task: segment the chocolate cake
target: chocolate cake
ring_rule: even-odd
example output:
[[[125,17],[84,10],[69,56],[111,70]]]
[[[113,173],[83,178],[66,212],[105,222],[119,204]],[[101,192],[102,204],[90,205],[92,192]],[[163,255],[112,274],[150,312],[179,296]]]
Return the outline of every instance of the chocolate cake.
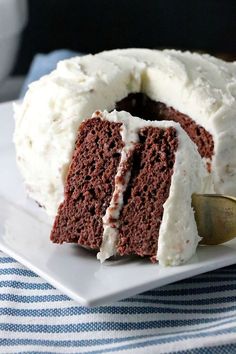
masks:
[[[195,250],[199,239],[191,207],[191,193],[202,189],[204,176],[204,167],[194,145],[189,140],[178,124],[171,122],[144,121],[125,112],[102,113],[97,111],[92,118],[85,121],[80,125],[73,155],[65,185],[64,201],[59,207],[51,235],[51,240],[56,243],[73,242],[90,249],[99,251],[98,258],[102,261],[114,255],[129,255],[148,256],[154,263],[158,260],[163,264],[178,264],[189,258]],[[179,236],[177,229],[173,231],[168,225],[168,208],[164,210],[166,203],[170,197],[172,187],[171,203],[175,202],[181,188],[185,189],[186,199],[184,203],[185,211],[180,219],[176,212],[172,213],[171,218],[178,218],[178,222],[183,228]],[[172,254],[169,249],[166,258],[166,245],[171,237]],[[186,222],[191,224],[191,234],[185,234]],[[182,180],[178,181],[180,174]]]
[[[208,55],[171,50],[123,49],[76,57],[59,62],[55,71],[31,84],[23,102],[16,109],[16,125],[14,139],[18,164],[24,179],[28,194],[44,208],[49,215],[55,216],[58,208],[63,199],[64,188],[79,126],[86,117],[90,117],[97,110],[125,110],[135,116],[150,120],[167,120],[178,122],[196,145],[208,171],[210,172],[213,186],[207,193],[214,192],[229,195],[236,195],[236,129],[235,122],[236,100],[236,63],[228,63]]]
[[[120,152],[123,146],[122,138],[119,132],[122,123],[103,121],[98,117],[86,121],[81,124],[78,137],[75,148],[65,187],[65,201],[60,205],[57,218],[54,225],[54,229],[51,236],[52,241],[60,243],[65,242],[75,242],[90,248],[98,250],[101,244],[101,238],[103,231],[102,217],[105,213],[109,205],[115,186],[115,177],[120,160]]]
[[[236,129],[235,122],[236,100],[236,65],[207,55],[171,50],[123,49],[72,58],[58,63],[56,70],[31,84],[22,104],[16,108],[16,125],[14,137],[18,165],[24,178],[27,193],[52,216],[57,215],[51,237],[55,243],[75,242],[85,247],[99,251],[98,258],[102,261],[116,254],[147,256],[160,263],[173,265],[182,263],[191,257],[199,240],[191,204],[191,197],[193,192],[218,193],[236,196]],[[94,115],[92,119],[84,121],[85,117],[90,117],[97,109],[106,111]],[[206,176],[210,176],[209,183],[205,184]]]

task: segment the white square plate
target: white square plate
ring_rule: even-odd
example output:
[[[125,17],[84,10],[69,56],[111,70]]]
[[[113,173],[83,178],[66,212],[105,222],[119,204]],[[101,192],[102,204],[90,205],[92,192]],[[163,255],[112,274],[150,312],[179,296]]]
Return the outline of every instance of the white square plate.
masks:
[[[96,259],[95,255],[74,245],[54,245],[49,241],[50,227],[50,221],[42,210],[32,201],[27,198],[24,191],[23,184],[15,163],[15,154],[12,139],[14,124],[12,109],[12,103],[0,104],[0,164],[1,168],[0,179],[0,249],[14,258],[35,272],[64,293],[84,306],[93,306],[113,302],[144,291],[212,270],[232,264],[236,262],[236,239],[221,246],[199,247],[196,256],[188,263],[178,267],[164,268],[158,265],[153,265],[148,261],[140,259],[124,259],[109,261],[101,265]]]

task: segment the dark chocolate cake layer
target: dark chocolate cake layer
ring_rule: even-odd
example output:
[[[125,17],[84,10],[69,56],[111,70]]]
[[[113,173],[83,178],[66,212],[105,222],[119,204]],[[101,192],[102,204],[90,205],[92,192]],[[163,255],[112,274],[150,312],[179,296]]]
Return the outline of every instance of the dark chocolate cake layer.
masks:
[[[168,198],[178,142],[175,128],[144,127],[137,132],[139,140],[127,154],[125,160],[121,162],[121,152],[124,145],[121,134],[122,123],[109,121],[96,117],[83,122],[79,129],[78,136],[67,179],[65,185],[65,198],[58,211],[51,234],[51,240],[56,243],[73,242],[91,249],[99,250],[102,242],[104,229],[104,217],[113,197],[114,204],[119,197],[114,187],[121,184],[126,185],[122,199],[122,208],[115,219],[108,218],[109,225],[117,229],[118,235],[117,253],[121,255],[135,254],[141,256],[149,256],[152,261],[156,261],[157,245],[160,226],[163,214],[163,205]],[[131,173],[127,186],[125,180],[127,173]]]
[[[136,254],[140,256],[150,256],[154,262],[157,251],[157,245],[160,226],[163,214],[163,205],[168,198],[175,159],[175,155],[178,145],[178,141],[175,128],[162,129],[152,127],[142,128],[139,134],[140,138],[140,144],[138,144],[134,154],[133,168],[131,174],[131,178],[127,189],[124,195],[124,205],[120,217],[119,239],[117,247],[117,250],[120,255],[125,255]]]
[[[72,160],[65,185],[65,197],[64,202],[60,205],[51,235],[51,240],[56,243],[73,242],[83,245],[92,249],[99,249],[102,240],[103,228],[102,219],[109,205],[114,190],[115,182],[115,177],[120,160],[120,154],[123,144],[120,133],[120,129],[121,123],[115,123],[102,120],[98,118],[92,118],[81,124]]]
[[[197,146],[201,157],[209,158],[211,159],[214,152],[214,143],[212,135],[208,132],[201,126],[195,123],[191,118],[186,115],[179,112],[172,108],[167,106],[163,103],[152,100],[146,95],[142,93],[133,93],[135,94],[130,94],[122,100],[116,103],[116,109],[119,111],[123,110],[127,111],[133,115],[133,116],[137,116],[147,120],[172,120],[179,123],[181,126],[187,133],[192,140]]]

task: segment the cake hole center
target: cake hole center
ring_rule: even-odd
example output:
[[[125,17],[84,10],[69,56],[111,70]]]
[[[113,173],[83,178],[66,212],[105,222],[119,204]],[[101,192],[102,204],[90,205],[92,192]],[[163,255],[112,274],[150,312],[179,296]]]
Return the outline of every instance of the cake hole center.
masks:
[[[154,101],[145,94],[143,93],[131,93],[126,97],[118,102],[116,102],[115,108],[118,112],[123,110],[129,112],[132,116],[137,116],[145,120],[155,121],[168,120],[178,122],[197,146],[200,154],[202,158],[210,159],[211,160],[214,153],[214,143],[212,135],[203,127],[199,125],[190,117],[161,102]],[[208,163],[208,170],[210,171],[211,167],[211,163]]]

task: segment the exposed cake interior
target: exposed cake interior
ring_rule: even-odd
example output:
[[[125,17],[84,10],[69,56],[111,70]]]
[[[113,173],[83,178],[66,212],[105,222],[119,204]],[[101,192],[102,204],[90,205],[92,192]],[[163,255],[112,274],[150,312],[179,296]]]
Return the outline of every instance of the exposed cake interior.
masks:
[[[135,116],[141,117],[142,119],[151,120],[171,120],[179,123],[181,126],[187,133],[192,140],[197,146],[200,154],[203,158],[211,159],[214,151],[214,143],[212,135],[201,126],[195,123],[196,122],[186,115],[179,112],[171,107],[169,107],[163,103],[159,102],[156,102],[143,93],[132,93],[122,100],[116,103],[116,109],[119,111],[124,110]]]
[[[80,128],[66,183],[64,202],[60,205],[51,235],[51,240],[56,243],[69,242],[76,242],[80,245],[98,250],[101,246],[107,230],[109,236],[117,249],[114,253],[108,254],[107,258],[115,253],[122,255],[135,254],[141,256],[148,256],[156,262],[159,230],[163,214],[163,205],[168,198],[178,141],[175,127],[160,128],[156,126],[142,126],[130,134],[125,129],[121,122],[113,122],[96,117],[83,122]]]
[[[158,244],[159,230],[163,214],[163,205],[168,198],[175,159],[175,154],[178,144],[175,128],[162,129],[155,127],[147,127],[140,130],[139,134],[140,142],[136,147],[133,157],[133,164],[130,181],[127,189],[124,195],[124,205],[120,217],[120,222],[117,251],[121,255],[125,255],[136,254],[140,256],[150,256],[153,261],[156,261],[156,256]]]
[[[120,160],[120,154],[123,144],[120,132],[121,123],[116,123],[107,121],[103,121],[99,118],[92,118],[81,124],[65,186],[64,201],[60,206],[58,212],[51,235],[51,240],[56,243],[71,242],[75,242],[81,245],[89,248],[98,250],[102,242],[103,226],[102,218],[108,208],[115,186],[115,177]]]

